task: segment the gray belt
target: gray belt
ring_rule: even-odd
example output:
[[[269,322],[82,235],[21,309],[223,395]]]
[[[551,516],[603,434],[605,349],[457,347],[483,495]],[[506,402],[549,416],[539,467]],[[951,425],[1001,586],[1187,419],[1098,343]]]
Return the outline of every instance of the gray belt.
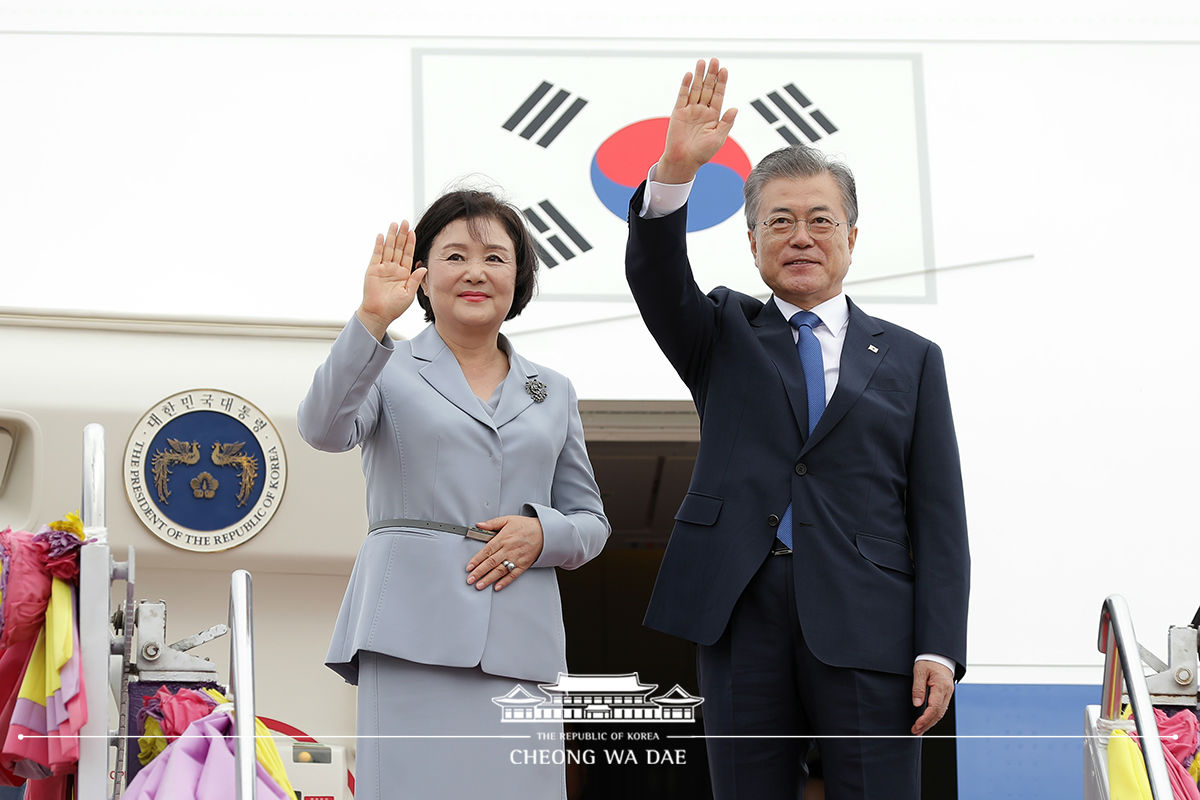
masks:
[[[433,521],[412,519],[389,519],[370,524],[369,534],[388,528],[416,528],[444,532],[464,536],[469,539],[486,542],[495,536],[496,532],[484,530],[474,526],[463,526]]]

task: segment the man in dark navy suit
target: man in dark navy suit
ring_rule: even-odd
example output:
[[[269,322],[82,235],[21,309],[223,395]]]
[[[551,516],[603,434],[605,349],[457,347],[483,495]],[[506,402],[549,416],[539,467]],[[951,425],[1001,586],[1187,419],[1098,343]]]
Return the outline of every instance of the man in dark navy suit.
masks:
[[[842,291],[858,231],[855,183],[848,168],[800,144],[771,153],[756,166],[744,184],[750,253],[772,296],[766,303],[720,286],[706,295],[695,284],[686,254],[686,202],[692,179],[725,142],[737,112],[721,112],[728,74],[715,59],[685,76],[669,124],[664,153],[632,200],[626,274],[646,325],[693,395],[701,421],[701,442],[689,490],[680,507],[646,617],[647,626],[699,643],[698,668],[714,793],[718,800],[792,800],[803,795],[805,757],[815,737],[822,757],[827,798],[916,799],[920,793],[920,736],[941,718],[965,665],[969,559],[959,460],[941,351],[933,342],[861,311]]]

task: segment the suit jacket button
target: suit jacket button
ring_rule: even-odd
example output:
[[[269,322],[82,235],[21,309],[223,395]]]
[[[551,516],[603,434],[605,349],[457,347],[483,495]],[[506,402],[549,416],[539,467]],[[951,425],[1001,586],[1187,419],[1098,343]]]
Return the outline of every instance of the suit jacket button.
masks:
[[[797,475],[802,476],[807,473],[807,466],[802,462],[800,462],[795,465],[795,470],[794,470]]]
[[[770,527],[776,527],[780,523],[780,519],[778,515],[772,514],[767,517],[767,522]]]

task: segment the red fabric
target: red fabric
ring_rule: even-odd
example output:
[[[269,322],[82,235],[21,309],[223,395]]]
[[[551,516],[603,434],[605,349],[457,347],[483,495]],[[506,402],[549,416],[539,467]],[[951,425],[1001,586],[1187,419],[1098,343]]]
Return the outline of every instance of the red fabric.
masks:
[[[23,677],[36,642],[32,637],[0,651],[0,704],[0,731],[8,731]],[[3,758],[0,762],[0,784],[14,786],[24,784],[25,778],[17,775],[12,771],[13,759]]]
[[[29,781],[25,791],[25,800],[67,800],[72,796],[69,792],[73,782],[74,774],[55,775],[49,778]]]
[[[7,740],[25,730],[13,722],[14,711],[18,706],[18,694],[39,634],[46,624],[46,613],[51,591],[52,576],[47,567],[47,555],[54,542],[46,537],[39,539],[29,532],[6,530],[0,531],[0,547],[5,557],[3,567],[2,630],[0,634],[0,735]],[[0,757],[0,785],[26,785],[25,797],[29,800],[65,800],[69,795],[78,756],[78,739],[73,735],[48,739],[33,731],[37,738],[27,738],[16,748]],[[61,711],[66,713],[68,721],[54,728],[61,734],[63,727],[70,728],[70,721],[86,716],[86,705],[81,682],[75,696],[61,699]],[[69,573],[71,565],[66,562],[77,557],[78,547],[68,555],[56,558],[55,571]],[[29,775],[31,770],[43,774],[52,768],[57,774],[49,778],[27,781],[18,771]],[[44,754],[45,758],[29,759],[29,750]],[[78,656],[78,632],[75,633],[74,652]]]
[[[9,723],[0,763],[0,770],[6,770],[8,765],[13,765],[20,761],[32,762],[47,769],[55,776],[75,773],[79,757],[79,732],[87,716],[85,688],[81,684],[79,692],[65,703],[68,717],[58,726],[50,728],[47,735],[15,723]]]
[[[7,648],[16,642],[35,637],[45,622],[45,613],[51,590],[51,577],[45,568],[45,550],[42,544],[34,541],[33,534],[6,529],[0,533],[0,537],[5,537],[9,556],[3,596],[3,630],[0,634],[0,648]]]
[[[33,538],[43,548],[45,569],[52,575],[69,582],[75,582],[79,573],[79,550],[84,543],[74,532],[45,528]]]
[[[1165,712],[1156,708],[1155,715],[1175,800],[1200,800],[1200,789],[1184,767],[1183,762],[1196,753],[1198,741],[1198,722],[1196,717],[1187,711],[1168,717]]]
[[[1174,800],[1200,800],[1200,789],[1181,763],[1197,751],[1198,737],[1198,719],[1189,712],[1179,713],[1170,718],[1163,710],[1155,708],[1154,713]],[[1131,732],[1130,737],[1141,747],[1141,738]]]
[[[160,702],[163,716],[161,726],[164,734],[169,741],[173,741],[186,730],[191,723],[211,714],[217,703],[208,695],[191,689],[181,688],[174,694],[165,686],[159,689],[155,696]]]

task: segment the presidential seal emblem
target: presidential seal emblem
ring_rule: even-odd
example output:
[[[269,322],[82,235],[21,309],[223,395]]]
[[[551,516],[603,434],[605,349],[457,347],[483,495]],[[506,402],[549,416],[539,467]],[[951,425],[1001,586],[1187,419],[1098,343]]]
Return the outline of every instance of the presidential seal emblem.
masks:
[[[194,389],[175,394],[154,405],[135,426],[126,447],[123,465],[125,491],[136,516],[152,534],[175,547],[198,552],[219,552],[247,542],[265,527],[281,503],[286,479],[286,461],[279,434],[264,412],[242,397],[216,389]]]

